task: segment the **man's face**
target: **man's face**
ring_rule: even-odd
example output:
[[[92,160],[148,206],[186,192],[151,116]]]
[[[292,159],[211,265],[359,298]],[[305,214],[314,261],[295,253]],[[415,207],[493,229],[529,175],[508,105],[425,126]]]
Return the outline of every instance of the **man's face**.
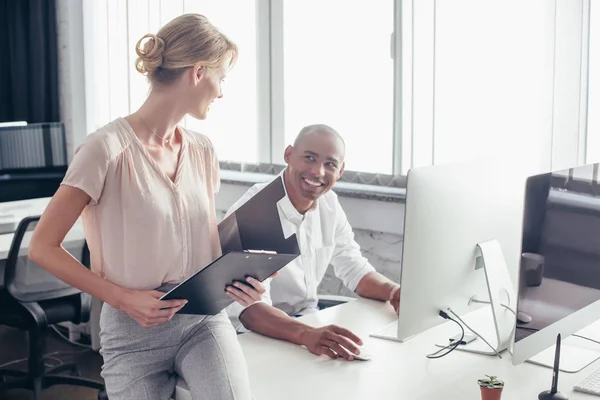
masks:
[[[286,174],[288,174],[288,194],[294,203],[302,203],[309,208],[318,197],[330,190],[341,176],[343,171],[344,145],[339,138],[332,134],[315,131],[303,137],[294,147],[288,146],[285,151],[284,157],[288,167]]]

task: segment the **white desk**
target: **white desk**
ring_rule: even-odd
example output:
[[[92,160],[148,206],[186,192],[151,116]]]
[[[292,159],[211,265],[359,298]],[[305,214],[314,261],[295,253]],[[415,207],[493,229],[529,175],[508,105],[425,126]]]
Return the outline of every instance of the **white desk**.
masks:
[[[444,340],[457,329],[451,322],[432,329],[403,343],[368,337],[370,333],[394,320],[395,316],[389,304],[361,299],[328,309],[300,318],[304,322],[313,326],[335,324],[348,328],[358,334],[373,355],[373,360],[364,362],[356,361],[331,360],[323,355],[319,357],[298,346],[264,337],[253,333],[244,334],[239,337],[248,365],[253,394],[256,400],[337,399],[376,399],[437,400],[441,399],[480,400],[480,389],[475,381],[484,375],[495,375],[506,381],[502,400],[536,399],[539,392],[550,388],[552,373],[551,369],[526,363],[513,367],[509,352],[502,353],[502,359],[459,351],[455,351],[440,359],[427,359],[425,355],[436,350],[434,343]],[[600,364],[595,363],[576,374],[559,373],[559,390],[572,400],[585,399],[591,400],[600,398],[573,391],[571,386]],[[184,383],[179,383],[176,393],[176,400],[192,399]]]
[[[51,198],[42,198],[40,199],[35,199],[2,203],[0,203],[0,215],[5,214],[11,214],[15,216],[16,221],[19,221],[28,216],[41,215],[48,204]],[[0,234],[0,260],[4,260],[7,258],[9,249],[12,242],[13,234],[14,233]]]

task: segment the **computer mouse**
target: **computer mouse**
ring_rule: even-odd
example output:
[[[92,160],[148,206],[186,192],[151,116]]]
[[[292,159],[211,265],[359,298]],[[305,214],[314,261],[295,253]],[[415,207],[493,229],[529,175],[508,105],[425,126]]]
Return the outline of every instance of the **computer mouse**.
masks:
[[[352,354],[354,360],[363,361],[368,361],[372,359],[372,354],[367,350],[361,349],[360,354]]]
[[[526,324],[532,321],[532,317],[522,312],[517,312],[517,319],[519,323]]]

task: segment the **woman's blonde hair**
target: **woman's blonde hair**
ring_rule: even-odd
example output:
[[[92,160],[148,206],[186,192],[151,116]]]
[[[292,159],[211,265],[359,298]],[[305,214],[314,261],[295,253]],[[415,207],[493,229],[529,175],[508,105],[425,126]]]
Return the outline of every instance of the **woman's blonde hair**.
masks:
[[[136,61],[136,69],[141,73],[147,76],[152,84],[169,84],[176,80],[187,68],[199,65],[211,68],[218,68],[226,56],[231,56],[229,67],[233,66],[238,57],[238,48],[230,39],[213,26],[205,16],[198,14],[184,14],[174,19],[161,28],[157,34],[146,34],[137,42],[136,51],[138,57]]]

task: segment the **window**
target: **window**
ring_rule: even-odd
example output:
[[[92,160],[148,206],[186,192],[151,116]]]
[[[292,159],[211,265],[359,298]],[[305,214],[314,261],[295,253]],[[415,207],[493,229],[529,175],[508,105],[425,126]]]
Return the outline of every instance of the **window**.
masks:
[[[259,147],[257,118],[258,114],[257,105],[257,91],[256,24],[255,5],[253,1],[243,0],[205,0],[201,1],[193,0],[186,0],[184,13],[193,12],[208,16],[209,20],[239,46],[239,58],[235,66],[229,73],[223,85],[223,97],[213,103],[208,118],[202,122],[191,117],[186,118],[188,128],[207,134],[211,139],[218,153],[218,159],[258,163]]]
[[[438,2],[436,11],[435,56],[435,123],[433,157],[435,163],[455,162],[477,157],[508,155],[512,157],[541,157],[541,152],[530,151],[534,149],[541,149],[541,140],[545,138],[542,110],[545,92],[546,76],[540,72],[545,70],[546,55],[544,43],[551,30],[546,29],[545,0],[521,2],[512,7],[509,2],[483,2],[476,0],[456,0],[451,2]]]
[[[239,0],[95,0],[84,3],[84,16],[86,80],[86,93],[88,132],[92,132],[112,120],[135,111],[144,101],[150,88],[146,78],[135,70],[135,47],[138,40],[146,33],[155,33],[165,24],[177,16],[186,13],[200,13],[206,16],[240,47],[239,60],[229,74],[223,87],[224,97],[215,102],[206,121],[199,121],[187,116],[183,124],[187,128],[201,132],[210,137],[217,150],[220,159],[250,162],[258,162],[257,118],[256,99],[257,90],[256,77],[256,38],[255,5],[253,1]]]
[[[587,119],[587,147],[586,162],[593,163],[600,161],[600,114],[596,111],[600,105],[600,75],[598,71],[600,71],[600,8],[591,6],[590,9],[589,32],[589,65],[588,69],[589,73],[588,90]]]
[[[394,29],[394,3],[389,0],[372,1],[320,0],[293,0],[284,2],[283,25],[285,138],[285,145],[291,144],[297,134],[303,126],[316,123],[324,123],[333,127],[344,137],[347,146],[346,169],[356,171],[392,173],[393,147],[393,62],[390,51],[390,39]]]
[[[202,13],[240,46],[240,58],[224,84],[224,98],[215,102],[206,122],[185,118],[184,125],[211,137],[221,161],[282,164],[283,151],[304,125],[319,123],[329,124],[343,135],[347,144],[346,170],[387,174],[405,174],[410,167],[466,160],[473,157],[504,157],[507,164],[525,160],[541,169],[570,167],[585,157],[600,159],[600,116],[584,112],[597,103],[598,52],[592,44],[589,51],[589,108],[585,95],[587,84],[589,1],[550,2],[546,0],[487,2],[471,0],[440,1],[251,0],[91,0],[83,3],[83,19],[87,132],[91,132],[115,118],[132,112],[146,99],[148,83],[134,68],[136,42],[145,33],[154,32],[177,15],[190,12]],[[599,35],[592,22],[589,35],[593,44]]]
[[[552,93],[544,89],[552,86],[552,75],[546,73],[551,65],[548,61],[549,41],[554,35],[548,23],[548,2],[541,0],[524,2],[483,2],[476,0],[457,0],[452,2],[414,2],[412,34],[412,95],[410,107],[412,111],[405,122],[403,136],[404,151],[402,162],[404,171],[413,166],[447,163],[486,157],[505,157],[507,163],[529,156],[537,166],[542,163],[542,154],[548,152],[550,126],[546,126],[543,111],[552,107]]]

